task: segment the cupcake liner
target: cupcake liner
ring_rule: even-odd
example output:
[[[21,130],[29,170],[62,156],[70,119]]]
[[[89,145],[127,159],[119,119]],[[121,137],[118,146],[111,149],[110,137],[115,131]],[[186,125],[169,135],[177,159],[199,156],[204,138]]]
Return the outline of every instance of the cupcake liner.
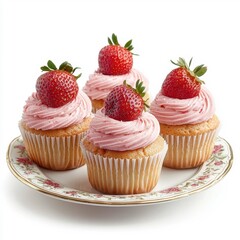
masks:
[[[20,129],[25,146],[28,154],[32,161],[33,161],[38,165],[45,168],[52,170],[67,170],[76,168],[81,166],[85,164],[85,162],[81,152],[81,148],[79,146],[81,140],[85,135],[85,131],[79,134],[66,137],[52,137],[41,135],[34,134],[26,130],[20,126]]]
[[[156,185],[159,179],[162,167],[163,161],[167,151],[167,145],[168,144],[164,143],[164,149],[160,152],[152,156],[145,157],[137,159],[125,159],[108,157],[104,157],[98,154],[95,154],[85,149],[82,143],[81,145],[82,151],[87,165],[89,181],[93,188],[103,193],[110,194],[128,194],[145,193],[151,191]]]
[[[204,162],[211,156],[213,149],[215,140],[218,134],[218,129],[193,136],[179,136],[160,134],[165,139],[168,144],[168,151],[165,158],[164,162],[164,166],[171,168],[182,169],[187,168],[191,168],[199,166]]]

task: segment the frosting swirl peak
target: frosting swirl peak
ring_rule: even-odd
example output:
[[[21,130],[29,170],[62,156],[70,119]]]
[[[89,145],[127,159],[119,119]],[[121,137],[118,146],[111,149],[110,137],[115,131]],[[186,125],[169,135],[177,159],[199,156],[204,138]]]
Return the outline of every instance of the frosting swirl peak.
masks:
[[[136,69],[132,69],[129,73],[121,75],[105,75],[96,71],[96,72],[90,75],[89,78],[84,87],[83,90],[91,99],[99,100],[101,99],[105,99],[111,90],[116,86],[123,84],[123,81],[126,80],[128,84],[129,84],[133,87],[135,87],[136,82],[139,78],[142,82],[143,80],[144,85],[147,91],[148,89],[148,81],[144,75],[137,70]]]
[[[81,123],[85,117],[91,116],[91,101],[83,91],[79,90],[76,98],[72,101],[60,107],[56,108],[49,107],[41,102],[39,98],[37,93],[35,91],[27,100],[23,112],[22,116],[22,120],[28,127],[37,129],[46,130],[50,130],[64,128],[76,124]]]
[[[91,123],[87,136],[88,140],[98,147],[109,150],[118,151],[134,150],[140,148],[145,147],[155,141],[158,136],[160,132],[160,127],[158,122],[156,118],[151,114],[147,112],[143,112],[141,117],[133,121],[119,121],[111,118],[105,115],[103,109],[97,110],[97,112]]]
[[[157,95],[152,103],[150,108],[150,112],[157,118],[159,122],[164,124],[171,125],[195,124],[205,121],[209,120],[214,114],[215,110],[215,106],[212,95],[210,93],[206,88],[202,87],[199,96],[193,98],[185,99],[181,99],[171,98],[163,95],[160,91]]]

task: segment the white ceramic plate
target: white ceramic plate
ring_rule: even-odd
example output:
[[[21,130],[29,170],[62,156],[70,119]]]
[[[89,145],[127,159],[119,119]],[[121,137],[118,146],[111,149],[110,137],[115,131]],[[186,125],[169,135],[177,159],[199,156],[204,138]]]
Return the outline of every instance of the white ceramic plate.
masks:
[[[218,137],[215,143],[214,150],[211,157],[203,165],[198,168],[186,170],[178,170],[163,168],[158,184],[150,193],[129,195],[111,195],[101,194],[92,188],[88,181],[86,166],[73,170],[65,171],[52,171],[41,168],[32,162],[28,157],[21,137],[17,137],[10,143],[7,154],[7,162],[10,170],[17,179],[28,186],[49,196],[77,203],[110,206],[122,206],[143,205],[170,201],[182,198],[198,192],[208,188],[216,183],[224,177],[228,173],[231,168],[233,160],[233,154],[230,144],[222,138]]]

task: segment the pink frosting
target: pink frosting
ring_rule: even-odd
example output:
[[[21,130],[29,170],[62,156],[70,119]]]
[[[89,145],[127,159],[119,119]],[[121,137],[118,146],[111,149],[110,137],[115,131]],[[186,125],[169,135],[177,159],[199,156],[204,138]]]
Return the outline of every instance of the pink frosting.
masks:
[[[167,97],[161,94],[161,90],[157,95],[152,103],[150,108],[150,112],[158,119],[160,123],[172,125],[194,124],[209,120],[213,115],[215,111],[215,106],[212,95],[210,93],[206,88],[202,87],[199,96],[193,98],[187,99],[176,99]]]
[[[87,95],[83,91],[79,90],[77,97],[71,102],[67,103],[67,104],[57,108],[52,108],[45,105],[41,102],[37,94],[38,93],[33,93],[27,100],[23,110],[22,120],[28,127],[36,129],[47,130],[65,128],[72,125],[77,124],[82,122],[84,118],[91,115],[91,102]]]
[[[95,73],[90,75],[89,78],[84,87],[83,90],[91,99],[99,100],[101,99],[105,99],[109,93],[114,87],[122,84],[124,80],[126,80],[128,84],[129,84],[134,87],[137,80],[140,79],[145,84],[143,84],[145,87],[147,91],[148,89],[148,81],[144,75],[137,70],[136,69],[132,69],[128,74],[120,75],[105,75],[96,71]]]
[[[92,142],[94,145],[104,149],[119,151],[133,150],[147,146],[156,140],[160,132],[160,127],[158,122],[156,118],[151,114],[147,112],[143,112],[141,116],[137,120],[131,121],[120,121],[110,118],[104,114],[103,108],[97,111],[97,112],[91,123],[87,136],[88,140]]]

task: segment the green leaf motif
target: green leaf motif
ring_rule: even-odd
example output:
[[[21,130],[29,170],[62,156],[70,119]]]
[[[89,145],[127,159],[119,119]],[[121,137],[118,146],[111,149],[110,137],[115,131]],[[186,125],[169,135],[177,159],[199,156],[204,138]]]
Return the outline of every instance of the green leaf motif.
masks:
[[[181,66],[189,70],[190,70],[189,67],[189,66],[185,60],[184,58],[179,58],[179,60],[181,64]]]
[[[72,65],[68,62],[66,61],[64,62],[59,66],[59,70],[65,71],[71,73],[69,74],[73,74],[77,69],[80,69],[80,67],[76,67],[73,69]],[[53,71],[58,70],[55,64],[50,60],[48,60],[47,65],[48,66],[42,66],[40,69],[43,71]],[[77,80],[82,74],[81,72],[79,75],[75,76],[73,75]]]
[[[207,67],[205,66],[203,67],[198,71],[197,71],[196,75],[199,77],[200,77],[206,73],[207,71]]]
[[[179,57],[178,61],[176,62],[178,63],[176,63],[171,60],[170,59],[171,63],[172,63],[177,66],[182,67],[188,70],[189,73],[194,77],[195,77],[198,82],[203,83],[205,82],[201,80],[197,77],[200,77],[206,73],[207,69],[207,67],[202,64],[196,67],[195,67],[193,71],[190,70],[190,68],[192,61],[193,58],[190,59],[189,63],[188,65],[184,58]]]
[[[112,40],[114,44],[115,45],[119,45],[117,37],[113,32],[112,36]]]
[[[171,63],[177,66],[179,66],[179,64],[174,62],[171,60],[170,61]]]
[[[111,38],[108,37],[108,44],[111,45],[117,45],[121,46],[118,41],[117,35],[113,33]],[[128,41],[127,41],[124,46],[124,48],[131,52],[134,48],[133,49],[132,43],[132,39]],[[132,53],[132,55],[140,56],[138,54]]]
[[[113,45],[113,44],[110,38],[108,36],[108,41],[109,45]]]
[[[132,42],[132,40],[129,40],[124,46],[124,48],[128,48],[127,49],[131,46]]]
[[[77,69],[82,69],[79,67],[75,67],[72,71],[73,74]]]
[[[129,51],[133,50],[134,48],[135,47],[131,46],[127,48]]]
[[[81,77],[82,73],[78,74],[80,75],[75,76],[73,76],[77,79]]]
[[[143,85],[143,81],[142,81],[139,79],[136,81],[135,88],[130,85],[126,82],[126,80],[123,81],[123,85],[127,86],[128,87],[134,91],[138,94],[143,98],[146,94],[146,92],[144,92],[145,88]],[[146,110],[146,106],[148,108],[150,107],[145,103],[149,100],[147,99],[148,100],[144,100],[144,110]]]
[[[42,66],[40,69],[43,71],[51,71],[51,69],[50,69],[46,66]]]
[[[68,72],[71,73],[72,73],[73,69],[72,65],[68,62],[67,61],[63,62],[59,67],[59,70],[63,70]]]
[[[204,65],[205,64],[202,64],[194,68],[193,72],[196,74]]]
[[[190,68],[192,61],[193,57],[192,57],[189,62],[189,66],[188,64],[189,68]]]
[[[58,70],[57,69],[54,63],[50,60],[48,60],[47,65],[50,69],[54,70]]]

